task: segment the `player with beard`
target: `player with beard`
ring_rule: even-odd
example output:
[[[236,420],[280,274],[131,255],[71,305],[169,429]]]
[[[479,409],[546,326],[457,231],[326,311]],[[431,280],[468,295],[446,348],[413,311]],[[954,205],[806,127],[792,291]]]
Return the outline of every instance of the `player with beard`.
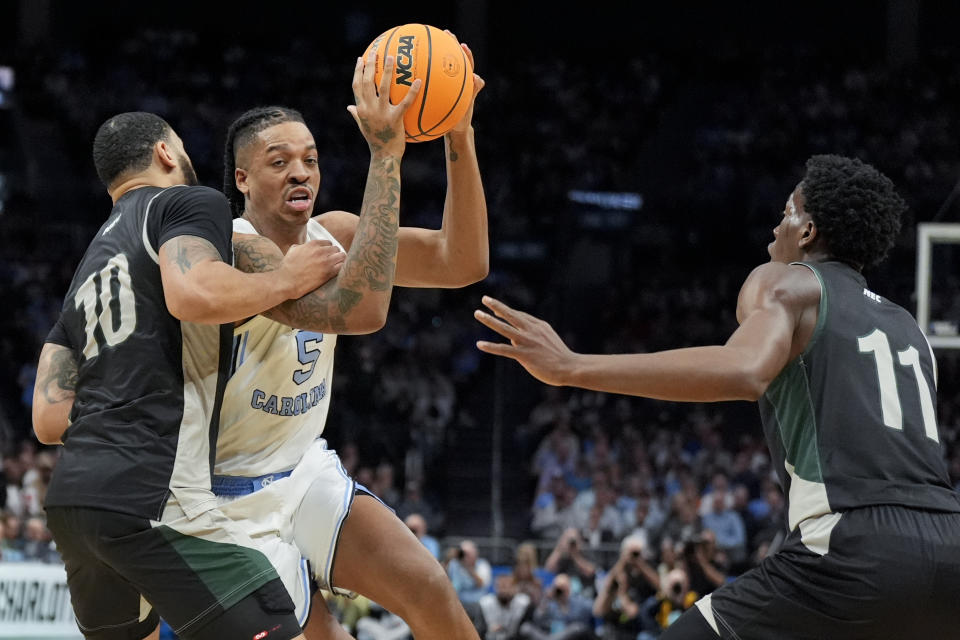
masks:
[[[44,501],[49,525],[66,566],[68,585],[78,624],[86,638],[121,639],[156,637],[159,614],[169,621],[181,638],[202,640],[226,637],[251,637],[266,630],[279,640],[301,636],[291,600],[273,567],[242,529],[218,512],[211,488],[211,444],[215,442],[230,353],[229,324],[313,290],[336,270],[327,244],[312,241],[290,250],[272,273],[249,274],[233,269],[229,205],[221,193],[199,185],[181,139],[164,120],[150,113],[134,112],[112,116],[97,131],[93,151],[97,172],[113,200],[113,211],[91,242],[76,271],[57,323],[44,344],[38,365],[33,409],[34,427],[41,442],[65,444]]]

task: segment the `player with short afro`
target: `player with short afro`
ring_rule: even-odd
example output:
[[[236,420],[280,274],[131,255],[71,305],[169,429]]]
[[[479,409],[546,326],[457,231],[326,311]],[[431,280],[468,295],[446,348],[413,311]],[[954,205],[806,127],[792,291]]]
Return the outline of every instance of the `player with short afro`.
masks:
[[[828,254],[835,259],[849,264],[859,270],[883,262],[894,243],[901,226],[901,218],[907,207],[889,179],[874,168],[858,159],[832,155],[815,155],[806,162],[806,173],[800,187],[805,198],[805,207],[826,243]]]
[[[861,271],[883,260],[896,240],[906,206],[888,178],[858,159],[822,154],[808,159],[805,176],[789,196],[768,248],[771,261],[754,268],[739,292],[736,314],[739,326],[724,344],[625,354],[582,354],[571,351],[549,324],[488,297],[482,301],[493,313],[478,310],[475,318],[510,342],[477,342],[482,351],[516,360],[542,382],[663,400],[697,402],[757,400],[772,462],[787,498],[788,533],[777,552],[765,557],[759,566],[700,599],[660,635],[663,640],[866,638],[958,638],[955,594],[960,591],[960,495],[953,487],[944,458],[936,414],[936,364],[924,334],[909,312],[870,289]]]

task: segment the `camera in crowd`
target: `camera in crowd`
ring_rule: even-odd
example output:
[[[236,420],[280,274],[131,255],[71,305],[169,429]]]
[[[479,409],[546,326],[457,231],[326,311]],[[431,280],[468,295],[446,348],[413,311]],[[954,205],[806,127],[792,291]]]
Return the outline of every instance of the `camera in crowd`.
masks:
[[[693,557],[695,554],[697,549],[705,547],[710,541],[700,533],[696,533],[686,538],[682,544],[682,550],[685,557]]]

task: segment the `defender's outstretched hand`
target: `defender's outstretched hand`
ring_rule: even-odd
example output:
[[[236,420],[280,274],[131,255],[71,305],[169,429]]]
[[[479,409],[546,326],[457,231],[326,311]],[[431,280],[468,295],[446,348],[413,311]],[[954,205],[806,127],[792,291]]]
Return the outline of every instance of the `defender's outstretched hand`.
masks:
[[[495,343],[484,341],[477,341],[477,348],[484,352],[513,359],[520,363],[532,375],[546,384],[561,386],[567,383],[577,355],[568,348],[550,324],[531,315],[514,309],[500,301],[485,295],[482,301],[495,315],[477,309],[474,314],[479,322],[508,339],[511,343]]]

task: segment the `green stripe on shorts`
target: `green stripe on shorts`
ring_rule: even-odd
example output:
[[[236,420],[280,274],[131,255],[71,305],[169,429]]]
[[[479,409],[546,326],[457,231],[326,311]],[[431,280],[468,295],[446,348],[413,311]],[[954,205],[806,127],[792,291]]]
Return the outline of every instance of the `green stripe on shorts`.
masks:
[[[219,604],[226,610],[268,582],[279,577],[274,568],[265,555],[253,549],[231,543],[215,542],[183,534],[165,525],[156,527],[189,567],[193,570],[209,590]]]

